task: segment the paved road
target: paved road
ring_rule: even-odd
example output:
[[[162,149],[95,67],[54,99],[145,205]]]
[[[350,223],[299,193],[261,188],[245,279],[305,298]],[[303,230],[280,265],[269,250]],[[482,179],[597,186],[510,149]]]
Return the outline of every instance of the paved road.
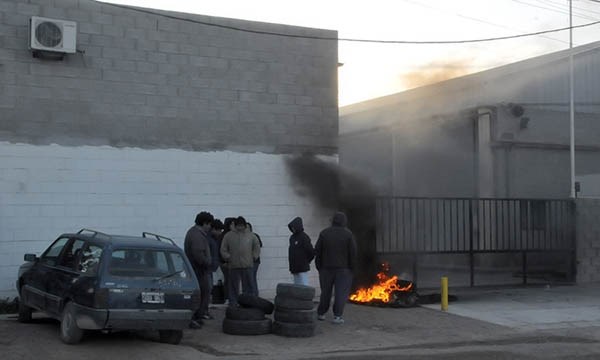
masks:
[[[272,335],[248,337],[224,335],[219,328],[224,312],[223,308],[212,309],[217,318],[208,322],[202,330],[186,330],[182,344],[175,346],[158,343],[156,333],[133,334],[126,333],[110,334],[93,333],[87,336],[81,344],[73,346],[62,345],[58,337],[58,322],[42,318],[31,324],[20,324],[13,318],[5,317],[0,320],[0,359],[146,359],[311,359],[319,358],[336,359],[558,359],[600,359],[600,326],[559,327],[555,326],[551,329],[526,329],[500,325],[467,317],[425,308],[400,309],[382,308],[349,305],[346,312],[346,324],[340,327],[327,322],[319,322],[317,337],[298,339],[285,338]]]

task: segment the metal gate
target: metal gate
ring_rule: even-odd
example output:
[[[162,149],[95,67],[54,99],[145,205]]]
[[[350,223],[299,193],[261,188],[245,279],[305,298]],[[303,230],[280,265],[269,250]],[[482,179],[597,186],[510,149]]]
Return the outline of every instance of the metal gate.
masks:
[[[377,230],[376,249],[379,254],[413,254],[417,260],[419,254],[468,254],[470,266],[470,284],[474,287],[474,255],[484,253],[521,253],[523,258],[523,283],[527,283],[527,254],[534,252],[562,252],[571,258],[570,280],[574,280],[575,246],[574,202],[570,200],[538,199],[447,198],[382,197],[377,199],[376,206]],[[416,264],[413,268],[416,277]]]

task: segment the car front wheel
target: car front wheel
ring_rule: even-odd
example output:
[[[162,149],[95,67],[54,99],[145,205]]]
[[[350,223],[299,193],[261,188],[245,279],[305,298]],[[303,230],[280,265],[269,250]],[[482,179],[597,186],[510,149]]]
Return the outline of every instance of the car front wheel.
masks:
[[[163,343],[171,344],[175,345],[179,344],[182,339],[183,335],[183,331],[181,330],[160,330],[159,332],[160,342]]]
[[[72,303],[67,303],[64,308],[61,320],[60,329],[60,336],[62,341],[67,344],[75,344],[80,342],[83,336],[83,330],[78,327],[76,322],[75,315],[74,307]]]

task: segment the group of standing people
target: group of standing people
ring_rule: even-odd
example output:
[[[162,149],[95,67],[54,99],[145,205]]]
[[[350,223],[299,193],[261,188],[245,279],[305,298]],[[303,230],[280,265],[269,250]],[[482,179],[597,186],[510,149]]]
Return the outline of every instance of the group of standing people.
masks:
[[[214,273],[220,268],[223,274],[225,295],[230,305],[235,306],[240,292],[240,282],[243,293],[258,296],[257,272],[260,261],[260,252],[262,244],[259,236],[252,231],[252,227],[243,217],[227,218],[222,222],[208,212],[201,212],[196,216],[195,223],[187,232],[184,243],[184,251],[190,262],[197,277],[200,289],[200,306],[193,316],[192,327],[198,328],[202,326],[202,321],[214,318],[209,314],[209,307],[214,279]]]
[[[200,307],[194,315],[191,327],[200,327],[203,319],[213,319],[208,310],[213,282],[213,273],[220,267],[223,273],[225,294],[230,306],[236,306],[241,284],[242,293],[258,296],[257,272],[260,261],[262,242],[259,236],[253,232],[252,227],[243,217],[227,218],[222,222],[206,211],[196,215],[195,224],[186,234],[184,250],[191,263],[199,283],[201,295]],[[310,269],[310,263],[314,260],[318,271],[321,293],[319,305],[317,309],[318,319],[323,321],[330,307],[332,294],[334,297],[332,323],[343,324],[343,313],[345,304],[351,291],[353,272],[356,262],[356,244],[353,234],[347,227],[347,216],[339,211],[333,217],[331,226],[321,231],[313,249],[310,237],[305,233],[302,218],[296,217],[287,225],[291,233],[288,252],[289,268],[295,284],[308,285],[308,276]]]

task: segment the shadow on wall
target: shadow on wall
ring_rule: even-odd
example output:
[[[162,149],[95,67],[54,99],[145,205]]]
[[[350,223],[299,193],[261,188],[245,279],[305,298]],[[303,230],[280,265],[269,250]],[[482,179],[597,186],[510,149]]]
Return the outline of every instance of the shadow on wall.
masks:
[[[375,239],[375,207],[376,191],[367,179],[362,178],[343,169],[336,163],[322,160],[311,154],[305,154],[300,156],[294,156],[286,158],[286,164],[293,181],[296,193],[302,197],[308,197],[321,208],[333,213],[337,210],[345,212],[348,218],[348,226],[355,236],[358,249],[357,269],[355,271],[355,286],[371,285],[375,279],[375,275],[379,270],[379,262],[376,256]]]

